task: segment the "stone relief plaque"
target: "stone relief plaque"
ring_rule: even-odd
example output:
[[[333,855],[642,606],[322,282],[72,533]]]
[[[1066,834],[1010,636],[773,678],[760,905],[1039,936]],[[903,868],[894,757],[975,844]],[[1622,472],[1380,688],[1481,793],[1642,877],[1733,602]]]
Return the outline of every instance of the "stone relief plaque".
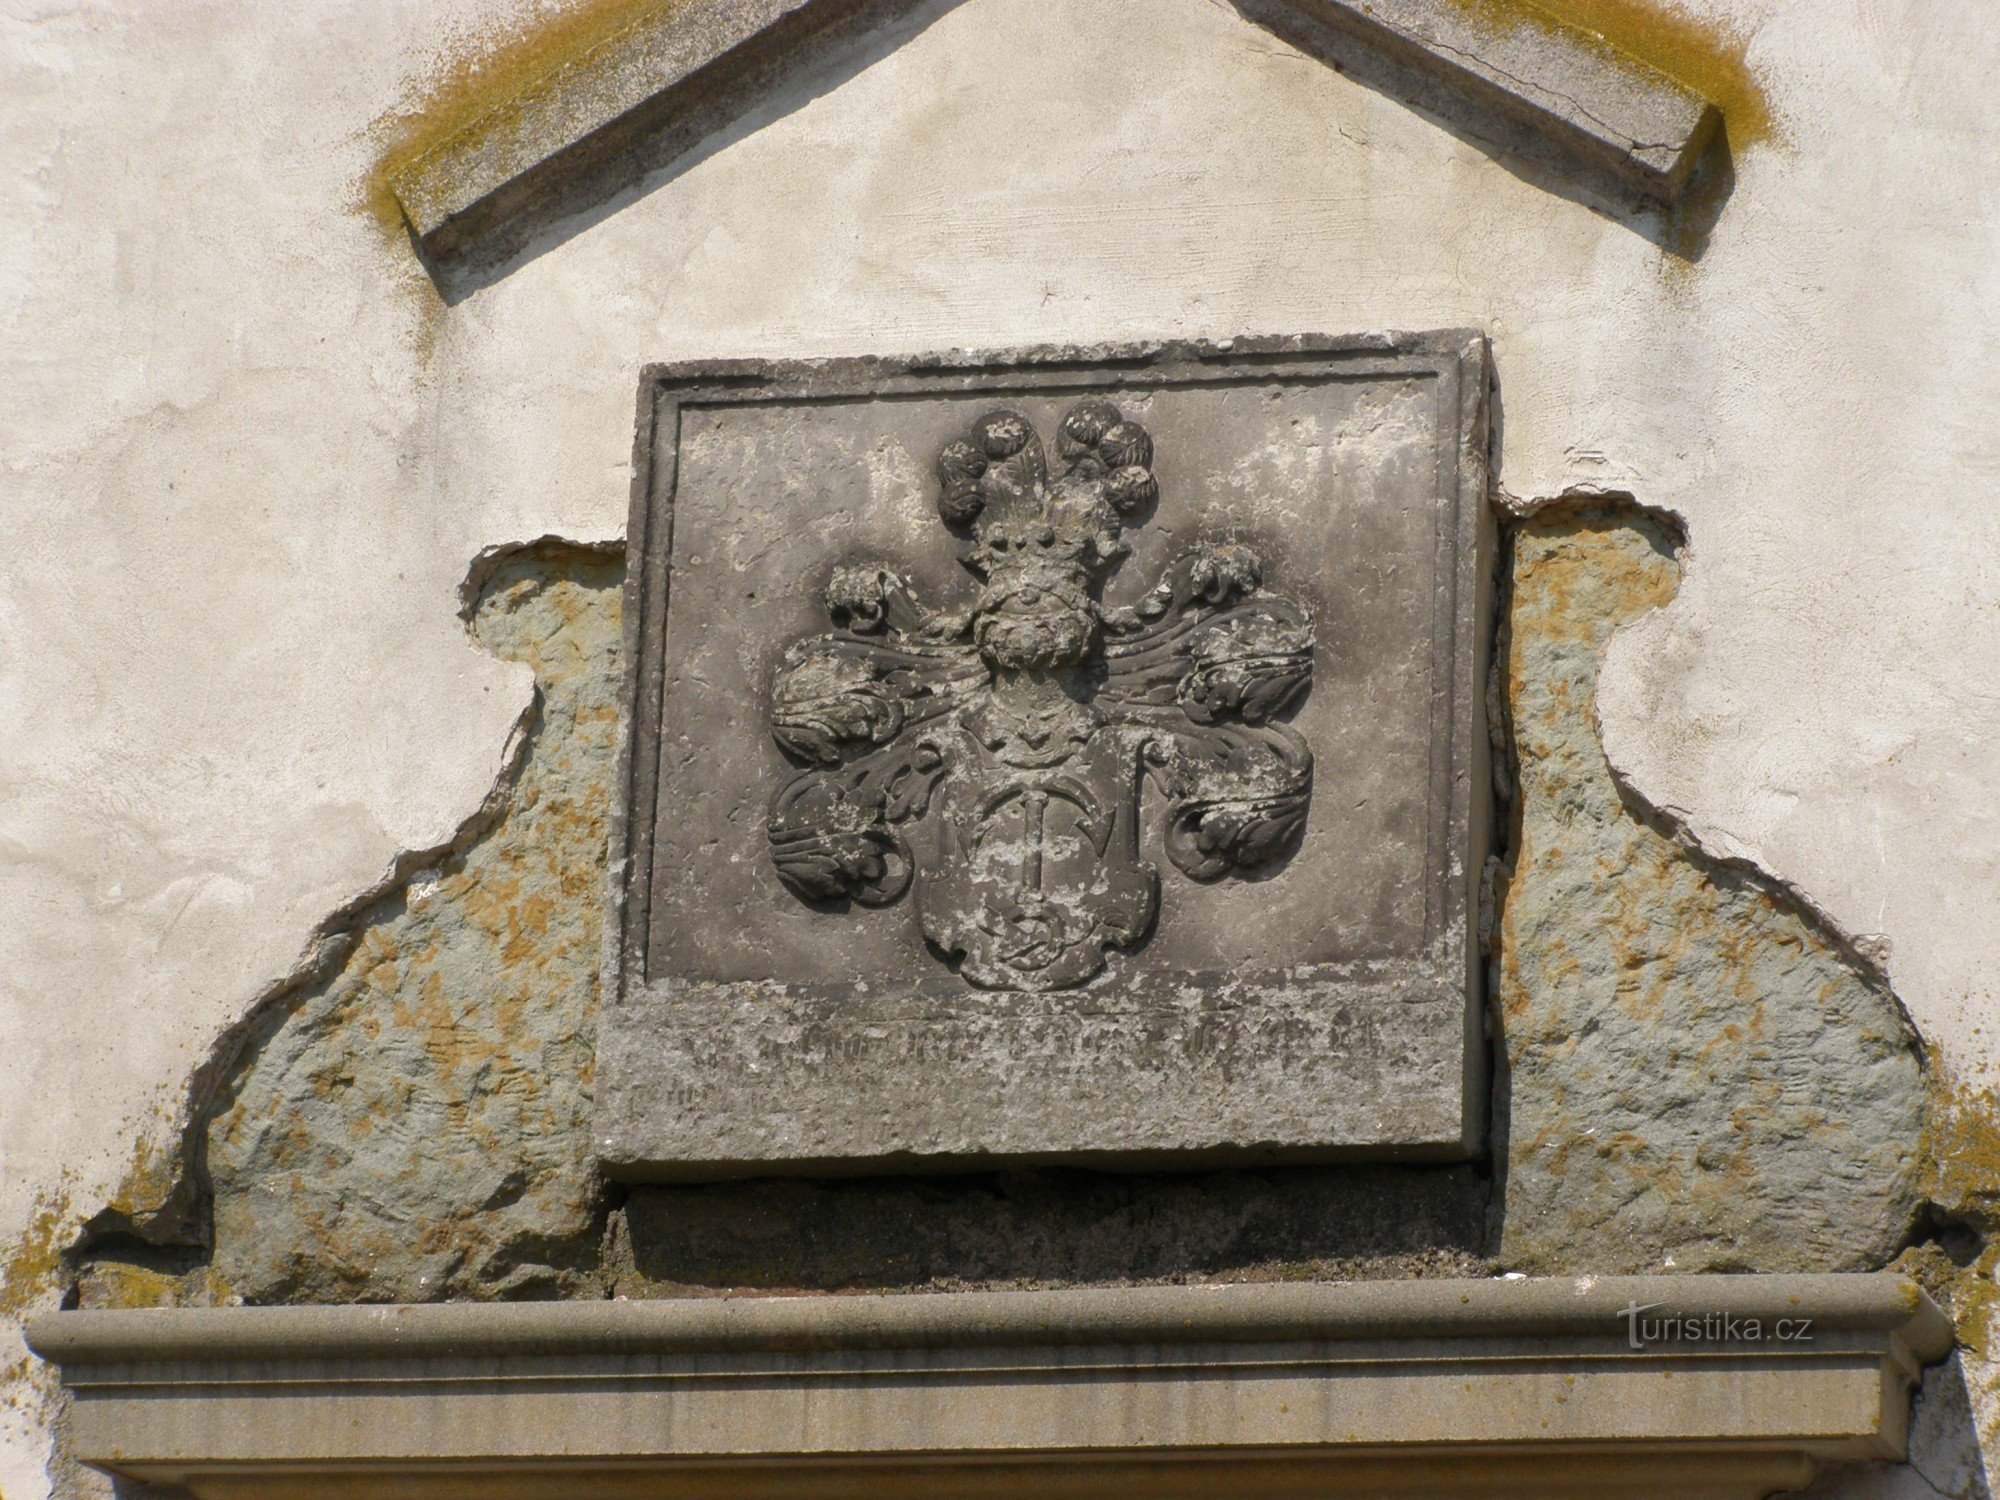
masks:
[[[600,1154],[614,1175],[657,1179],[1061,1161],[1134,1166],[1468,1154],[1484,1125],[1477,893],[1490,819],[1483,706],[1491,599],[1484,341],[1457,332],[786,363],[725,362],[649,368],[642,383],[626,606],[627,684],[598,1081]]]

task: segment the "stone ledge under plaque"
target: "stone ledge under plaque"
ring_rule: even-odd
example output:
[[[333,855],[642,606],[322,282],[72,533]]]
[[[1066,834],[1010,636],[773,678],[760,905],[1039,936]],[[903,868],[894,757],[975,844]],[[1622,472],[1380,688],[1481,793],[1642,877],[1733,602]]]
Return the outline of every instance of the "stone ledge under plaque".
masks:
[[[585,1492],[597,1497],[857,1496],[1528,1495],[1743,1500],[1806,1484],[1822,1462],[1903,1457],[1911,1381],[1951,1347],[1950,1321],[1906,1278],[1879,1274],[1385,1282],[581,1303],[60,1312],[31,1321],[30,1345],[60,1366],[74,1457],[122,1477],[182,1486],[200,1500],[366,1497],[543,1500]]]

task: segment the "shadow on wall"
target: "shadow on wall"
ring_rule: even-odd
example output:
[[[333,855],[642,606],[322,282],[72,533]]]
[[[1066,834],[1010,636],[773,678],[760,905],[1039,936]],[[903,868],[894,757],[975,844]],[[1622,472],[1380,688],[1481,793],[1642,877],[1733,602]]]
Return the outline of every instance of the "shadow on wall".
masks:
[[[1800,1495],[1800,1500],[1992,1500],[1992,1491],[1961,1353],[1954,1352],[1948,1359],[1924,1370],[1914,1401],[1906,1465],[1888,1469],[1877,1463],[1832,1470]]]
[[[1615,781],[1597,740],[1593,704],[1599,654],[1613,629],[1672,597],[1678,536],[1671,523],[1626,503],[1550,508],[1512,526],[1501,676],[1511,735],[1512,869],[1500,872],[1494,987],[1499,1044],[1494,1162],[1457,1167],[1289,1168],[1167,1176],[1050,1171],[834,1182],[781,1181],[614,1190],[598,1183],[588,1137],[604,849],[616,723],[621,559],[605,550],[546,541],[498,553],[475,578],[468,620],[485,647],[536,669],[537,701],[517,763],[481,828],[349,919],[323,972],[267,1004],[213,1072],[185,1168],[206,1207],[168,1246],[136,1245],[144,1220],[102,1225],[73,1251],[85,1303],[381,1301],[1222,1279],[1692,1270],[1846,1270],[1886,1265],[1909,1240],[1918,1197],[1923,1075],[1894,996],[1837,935],[1766,878],[1707,858]]]

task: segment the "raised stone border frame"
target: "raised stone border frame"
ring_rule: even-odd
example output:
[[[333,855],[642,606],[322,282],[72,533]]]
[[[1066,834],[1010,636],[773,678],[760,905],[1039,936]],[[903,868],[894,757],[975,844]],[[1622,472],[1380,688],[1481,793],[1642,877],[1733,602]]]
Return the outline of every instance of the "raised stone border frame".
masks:
[[[782,1171],[955,1170],[977,1163],[1086,1165],[1123,1170],[1352,1159],[1463,1160],[1477,1154],[1486,1138],[1488,1073],[1479,890],[1495,819],[1485,698],[1494,619],[1494,515],[1488,503],[1490,356],[1481,334],[1446,332],[1270,337],[802,361],[717,361],[648,367],[640,382],[623,624],[626,674],[610,836],[609,899],[599,1038],[597,1144],[602,1164],[617,1179],[690,1181]],[[756,1105],[782,1082],[743,1066],[735,1049],[702,1066],[703,1094],[664,1104],[660,1081],[682,1054],[672,976],[655,963],[654,868],[662,739],[667,727],[665,646],[681,413],[715,405],[906,399],[996,391],[1169,389],[1238,381],[1424,379],[1436,385],[1436,513],[1429,616],[1429,751],[1426,765],[1422,950],[1280,991],[1268,1006],[1277,1026],[1306,1024],[1322,1013],[1363,1029],[1360,1047],[1393,1026],[1403,1030],[1383,1052],[1379,1078],[1354,1081],[1352,1101],[1300,1084],[1267,1104],[1216,1077],[1104,1066],[1094,1077],[1100,1110],[1086,1126],[1071,1123],[1061,1079],[1001,1054],[980,1053],[946,1089],[927,1093],[891,1126],[869,1124],[889,1096],[829,1061],[824,1076],[789,1080],[815,1098],[869,1097],[869,1110],[821,1113]],[[1128,1100],[1169,1099],[1168,1119],[1202,1121],[1200,1136],[1138,1139]],[[731,1011],[743,1033],[762,1028],[775,1046],[799,1020],[773,993]],[[1005,1125],[984,1123],[973,1101],[1006,1093]],[[852,1024],[857,1038],[904,1019],[872,1012]],[[1078,1008],[1051,997],[1052,1026]],[[825,1056],[847,1058],[842,1036],[826,1043]]]

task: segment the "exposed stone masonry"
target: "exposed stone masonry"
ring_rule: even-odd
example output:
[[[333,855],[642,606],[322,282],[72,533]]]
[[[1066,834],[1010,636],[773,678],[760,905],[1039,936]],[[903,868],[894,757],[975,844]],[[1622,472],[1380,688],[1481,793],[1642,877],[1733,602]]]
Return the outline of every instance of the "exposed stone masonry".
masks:
[[[1597,740],[1592,699],[1602,646],[1617,626],[1670,599],[1679,577],[1672,526],[1629,505],[1550,509],[1514,526],[1503,679],[1515,750],[1511,873],[1499,881],[1497,1016],[1504,1057],[1496,1129],[1505,1167],[1268,1170],[1149,1176],[1064,1172],[644,1188],[617,1202],[594,1179],[588,1129],[607,797],[615,724],[620,563],[599,551],[545,543],[508,554],[487,577],[472,623],[482,644],[536,668],[539,707],[507,806],[480,839],[363,914],[352,952],[333,976],[269,1009],[205,1127],[214,1242],[208,1265],[176,1283],[124,1273],[107,1254],[86,1279],[86,1300],[337,1301],[1449,1274],[1508,1268],[1536,1271],[1855,1269],[1887,1263],[1909,1238],[1918,1200],[1922,1072],[1894,998],[1857,957],[1770,881],[1708,859],[1616,783]]]
[[[1885,1264],[1907,1239],[1916,1205],[1924,1088],[1915,1041],[1888,986],[1772,881],[1707,857],[1615,780],[1598,738],[1594,694],[1603,647],[1615,629],[1673,597],[1679,579],[1674,528],[1637,508],[1596,505],[1545,511],[1515,528],[1504,666],[1519,798],[1498,936],[1497,1003],[1504,1046],[1505,1191],[1496,1252],[1507,1265],[1538,1272],[1857,1270]]]
[[[511,554],[491,572],[473,616],[473,631],[487,649],[535,668],[538,702],[527,753],[504,812],[479,842],[385,899],[363,919],[353,952],[333,977],[271,1010],[207,1128],[217,1284],[249,1301],[428,1300],[453,1296],[546,1296],[581,1290],[596,1251],[603,1204],[587,1142],[609,773],[616,720],[619,560],[591,550],[538,546]]]

